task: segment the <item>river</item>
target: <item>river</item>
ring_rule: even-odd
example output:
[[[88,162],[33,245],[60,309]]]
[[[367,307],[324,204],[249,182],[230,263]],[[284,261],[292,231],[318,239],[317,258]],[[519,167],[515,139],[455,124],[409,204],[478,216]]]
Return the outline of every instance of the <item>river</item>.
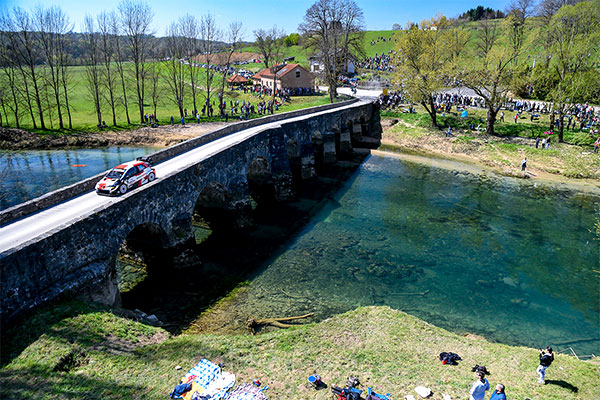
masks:
[[[151,153],[159,149],[154,147],[105,147],[107,148],[55,150],[34,150],[12,151],[0,150],[0,210],[2,210],[95,175],[112,168],[122,162],[133,160],[137,157]]]
[[[579,355],[600,354],[600,241],[594,231],[594,222],[599,219],[600,193],[596,188],[582,190],[561,184],[545,184],[504,177],[457,162],[444,161],[418,162],[391,156],[374,155],[368,158],[308,223],[279,249],[250,269],[254,270],[244,291],[232,300],[227,312],[231,324],[242,323],[250,315],[257,317],[298,315],[315,311],[317,321],[360,306],[383,305],[405,311],[433,324],[460,333],[475,333],[494,341],[537,348],[551,345],[563,351],[571,346]],[[0,191],[2,208],[98,173],[120,163],[151,152],[151,148],[110,148],[90,150],[34,151],[22,153],[0,153]]]
[[[264,317],[300,315],[314,311],[318,320],[361,306],[382,305],[405,311],[433,324],[460,333],[475,333],[497,342],[538,348],[550,345],[564,351],[570,346],[580,355],[600,354],[600,242],[593,231],[593,222],[599,219],[600,191],[587,192],[560,185],[545,185],[519,179],[502,177],[456,162],[434,161],[448,168],[437,168],[428,163],[416,163],[394,157],[371,156],[348,182],[289,245],[260,268],[247,287],[230,305],[231,321],[244,321],[247,316]]]

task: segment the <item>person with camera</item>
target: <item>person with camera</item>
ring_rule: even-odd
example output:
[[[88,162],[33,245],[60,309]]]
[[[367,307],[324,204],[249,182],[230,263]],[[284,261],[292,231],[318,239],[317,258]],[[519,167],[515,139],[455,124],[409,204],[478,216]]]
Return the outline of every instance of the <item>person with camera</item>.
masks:
[[[551,347],[547,347],[545,351],[540,348],[539,350],[540,354],[539,355],[540,363],[537,369],[538,377],[538,384],[545,384],[545,371],[551,364],[554,360],[554,355]]]
[[[474,382],[470,391],[470,400],[483,400],[485,396],[485,393],[490,387],[488,380],[485,377],[485,372],[482,370],[477,370],[476,374],[478,378],[478,380]]]

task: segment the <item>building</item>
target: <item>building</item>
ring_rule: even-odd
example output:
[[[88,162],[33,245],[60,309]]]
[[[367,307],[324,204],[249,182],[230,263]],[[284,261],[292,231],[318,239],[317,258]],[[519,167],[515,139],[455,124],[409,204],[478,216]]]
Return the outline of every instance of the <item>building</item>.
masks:
[[[321,73],[325,68],[324,64],[320,61],[319,61],[317,57],[309,57],[310,65],[310,71],[314,73]],[[347,59],[345,65],[345,70],[341,73],[346,74],[355,74],[355,66],[352,60]]]
[[[232,76],[227,79],[228,84],[234,86],[241,85],[245,85],[250,83],[252,82],[248,79],[242,76],[237,74],[233,74]]]
[[[280,64],[261,71],[254,75],[252,79],[255,85],[261,85],[272,89],[275,83],[275,89],[286,88],[302,88],[309,89],[314,88],[314,75],[299,64]]]

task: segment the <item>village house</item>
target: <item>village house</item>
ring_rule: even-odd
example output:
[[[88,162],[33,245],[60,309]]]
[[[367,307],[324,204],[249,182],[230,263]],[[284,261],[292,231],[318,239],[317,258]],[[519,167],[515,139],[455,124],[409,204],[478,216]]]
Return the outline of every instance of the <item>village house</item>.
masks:
[[[275,89],[287,89],[300,88],[309,89],[314,88],[314,76],[307,70],[299,64],[281,64],[265,69],[252,76],[252,79],[255,85],[259,85],[272,88],[275,83]]]

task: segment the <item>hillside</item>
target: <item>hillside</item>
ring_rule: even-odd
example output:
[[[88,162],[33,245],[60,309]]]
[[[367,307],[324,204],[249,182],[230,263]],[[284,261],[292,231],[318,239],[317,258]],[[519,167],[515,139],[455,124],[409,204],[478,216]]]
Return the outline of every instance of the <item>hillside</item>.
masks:
[[[317,372],[328,385],[343,385],[349,375],[356,375],[362,383],[361,389],[371,386],[377,392],[390,393],[395,400],[410,394],[415,395],[414,388],[418,385],[429,387],[434,392],[433,399],[441,399],[444,392],[454,399],[465,399],[474,378],[471,367],[476,364],[485,365],[492,373],[488,378],[492,387],[501,382],[506,385],[509,398],[518,399],[524,398],[553,400],[597,398],[597,387],[600,368],[596,361],[586,362],[559,353],[547,373],[547,386],[536,384],[537,350],[492,343],[472,335],[460,336],[435,327],[407,314],[384,307],[361,308],[318,323],[262,333],[256,336],[200,334],[171,337],[163,330],[127,320],[101,308],[72,302],[40,310],[20,326],[4,331],[0,394],[3,399],[39,398],[52,399],[75,398],[101,399],[142,398],[165,398],[186,371],[204,357],[224,364],[224,370],[236,373],[238,384],[257,378],[269,387],[267,393],[271,399],[283,398],[291,400],[331,399],[330,389],[317,391],[306,386],[306,377]],[[444,351],[457,352],[463,359],[458,366],[442,365],[437,356]]]

